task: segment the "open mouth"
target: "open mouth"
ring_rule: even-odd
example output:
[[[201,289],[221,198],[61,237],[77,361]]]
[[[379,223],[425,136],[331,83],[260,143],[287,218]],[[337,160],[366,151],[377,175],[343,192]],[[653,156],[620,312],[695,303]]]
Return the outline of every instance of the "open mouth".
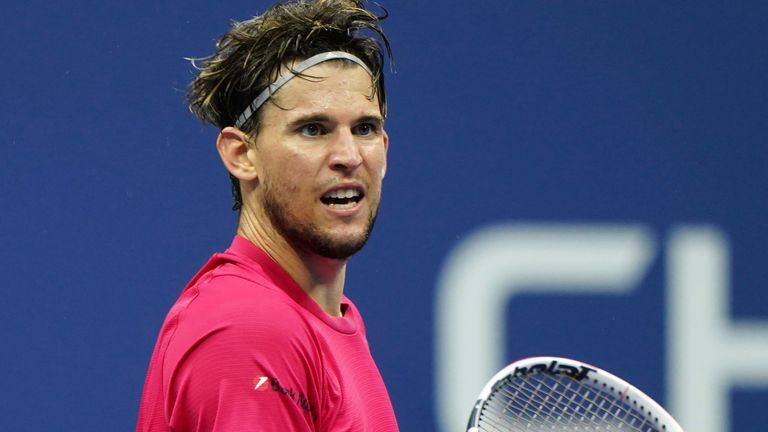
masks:
[[[358,189],[352,188],[345,189],[340,189],[334,190],[322,196],[320,200],[324,204],[332,208],[338,208],[340,209],[353,207],[363,199],[364,193]]]

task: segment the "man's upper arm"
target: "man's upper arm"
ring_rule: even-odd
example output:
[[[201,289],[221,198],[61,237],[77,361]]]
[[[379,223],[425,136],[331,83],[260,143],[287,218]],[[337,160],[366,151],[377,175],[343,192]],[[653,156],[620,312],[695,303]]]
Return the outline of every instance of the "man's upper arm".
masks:
[[[212,320],[208,316],[203,325],[192,323],[181,323],[167,354],[164,368],[166,372],[166,414],[172,429],[180,431],[313,431],[317,420],[323,371],[320,366],[319,353],[312,343],[313,339],[296,311],[287,306],[273,305],[278,310],[242,310],[228,311]]]

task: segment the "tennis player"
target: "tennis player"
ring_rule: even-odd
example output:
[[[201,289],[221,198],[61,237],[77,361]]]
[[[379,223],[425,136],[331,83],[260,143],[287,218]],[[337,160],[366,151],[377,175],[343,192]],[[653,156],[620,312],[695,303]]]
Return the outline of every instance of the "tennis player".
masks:
[[[215,146],[232,179],[236,210],[240,211],[237,233],[227,251],[213,255],[183,291],[164,322],[149,365],[137,425],[137,431],[350,431],[398,431],[398,426],[385,385],[370,353],[360,312],[343,293],[347,260],[365,245],[378,211],[389,138],[384,130],[385,98],[382,70],[385,55],[391,54],[377,17],[355,0],[314,0],[277,4],[253,19],[235,24],[218,42],[216,53],[198,63],[199,73],[189,90],[190,108],[199,118],[221,129]]]

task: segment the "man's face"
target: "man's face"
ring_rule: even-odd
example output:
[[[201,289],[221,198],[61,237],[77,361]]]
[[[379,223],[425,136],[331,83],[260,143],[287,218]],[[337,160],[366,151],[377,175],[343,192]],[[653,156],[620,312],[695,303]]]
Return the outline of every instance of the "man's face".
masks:
[[[282,87],[273,97],[275,104],[267,103],[262,109],[261,124],[255,145],[261,167],[256,195],[272,226],[294,247],[329,258],[346,259],[364,246],[373,225],[380,202],[382,180],[385,173],[388,138],[385,134],[377,97],[371,98],[373,90],[371,77],[360,67],[327,62],[310,68],[304,72],[309,78],[295,77]]]

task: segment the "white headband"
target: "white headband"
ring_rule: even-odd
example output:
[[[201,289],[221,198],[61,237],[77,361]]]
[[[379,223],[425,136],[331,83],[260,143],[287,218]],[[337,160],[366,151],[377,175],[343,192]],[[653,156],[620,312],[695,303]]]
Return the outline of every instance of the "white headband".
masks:
[[[367,65],[359,58],[346,52],[335,51],[321,53],[308,58],[301,62],[279,77],[258,95],[237,119],[234,126],[241,128],[244,124],[261,106],[265,102],[280,88],[290,80],[307,69],[322,62],[337,59],[344,59],[352,61],[363,67],[369,75],[373,76],[373,74]]]

